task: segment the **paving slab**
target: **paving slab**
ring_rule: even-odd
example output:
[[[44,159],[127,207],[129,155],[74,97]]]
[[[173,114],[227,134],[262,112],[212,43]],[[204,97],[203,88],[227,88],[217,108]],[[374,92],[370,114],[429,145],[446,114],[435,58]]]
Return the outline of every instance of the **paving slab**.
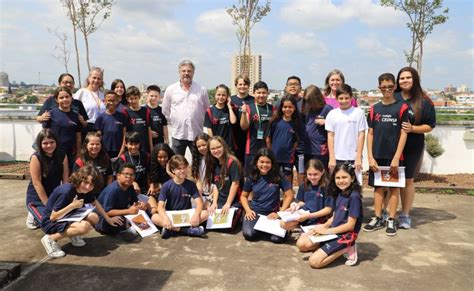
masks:
[[[87,245],[81,248],[74,248],[67,239],[60,242],[68,256],[58,259],[48,259],[40,242],[43,233],[39,230],[29,231],[25,226],[26,211],[24,204],[27,181],[0,180],[0,187],[3,203],[0,207],[0,232],[0,261],[22,263],[22,276],[6,286],[7,290],[184,290],[297,290],[312,289],[319,290],[350,289],[375,290],[471,290],[474,283],[474,231],[473,224],[474,196],[423,194],[417,195],[414,205],[413,218],[414,228],[410,230],[400,230],[395,238],[386,236],[382,230],[371,233],[361,232],[358,239],[359,253],[359,263],[352,267],[345,266],[342,258],[324,269],[318,270],[311,269],[307,261],[309,254],[299,253],[295,246],[296,233],[287,243],[279,245],[264,241],[248,242],[243,239],[241,232],[231,234],[219,232],[208,232],[206,238],[179,237],[162,240],[158,234],[134,243],[126,243],[117,238],[105,236],[92,232],[84,237]],[[365,221],[373,214],[371,191],[366,190],[363,197]]]

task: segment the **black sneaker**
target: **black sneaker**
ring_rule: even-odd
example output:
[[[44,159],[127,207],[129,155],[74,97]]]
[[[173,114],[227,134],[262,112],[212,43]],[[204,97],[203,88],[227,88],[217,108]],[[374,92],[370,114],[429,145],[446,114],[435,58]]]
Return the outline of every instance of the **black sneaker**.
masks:
[[[185,229],[184,230],[187,235],[194,237],[203,237],[205,231],[203,226],[199,226],[197,227],[192,227]]]
[[[161,232],[161,238],[163,239],[167,239],[171,237],[173,237],[177,235],[177,232],[175,231],[163,228]]]
[[[374,217],[371,218],[370,222],[363,227],[363,230],[367,232],[371,232],[382,228],[384,227],[384,222],[382,218],[374,216]]]
[[[394,219],[393,218],[389,218],[388,220],[387,218],[387,222],[386,235],[393,236],[397,234],[397,227]]]

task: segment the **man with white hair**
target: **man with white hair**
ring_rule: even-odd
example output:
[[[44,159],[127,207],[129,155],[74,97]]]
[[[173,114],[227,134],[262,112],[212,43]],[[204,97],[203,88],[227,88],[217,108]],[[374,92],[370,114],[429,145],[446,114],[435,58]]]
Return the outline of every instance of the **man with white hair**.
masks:
[[[162,112],[171,124],[172,130],[172,147],[176,154],[184,155],[187,147],[191,148],[192,142],[197,135],[203,132],[203,128],[205,113],[210,106],[207,90],[206,88],[193,81],[195,66],[190,60],[183,60],[179,65],[179,81],[167,87],[164,96],[162,104]]]

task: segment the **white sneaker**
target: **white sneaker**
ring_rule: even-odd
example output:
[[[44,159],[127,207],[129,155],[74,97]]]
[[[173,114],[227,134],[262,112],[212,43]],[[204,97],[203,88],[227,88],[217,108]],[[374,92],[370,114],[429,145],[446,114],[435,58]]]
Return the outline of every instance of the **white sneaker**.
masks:
[[[41,242],[43,245],[49,257],[56,258],[64,257],[65,256],[65,252],[61,250],[61,249],[58,244],[54,240],[50,238],[50,236],[46,234],[41,240]]]
[[[33,215],[29,212],[28,213],[26,221],[26,227],[31,230],[38,229],[39,227],[39,226],[36,222]]]
[[[71,243],[73,246],[78,247],[82,247],[86,245],[86,243],[79,235],[77,236],[70,237]]]
[[[356,264],[358,260],[357,245],[354,241],[354,244],[350,247],[348,251],[345,255],[347,259],[345,263],[345,265],[350,266],[352,266]]]

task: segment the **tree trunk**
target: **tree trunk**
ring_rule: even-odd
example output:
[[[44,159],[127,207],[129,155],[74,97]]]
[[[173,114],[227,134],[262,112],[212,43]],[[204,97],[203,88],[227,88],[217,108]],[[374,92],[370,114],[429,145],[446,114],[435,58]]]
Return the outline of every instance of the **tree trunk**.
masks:
[[[79,87],[82,87],[81,80],[80,62],[78,46],[77,42],[76,23],[76,18],[75,9],[73,1],[68,2],[68,7],[73,27],[74,47],[75,45],[76,61],[78,74],[77,78],[79,85]]]
[[[86,59],[88,67],[89,72],[91,69],[90,61],[89,50],[88,38],[87,34],[83,33],[85,43],[86,51]]]

